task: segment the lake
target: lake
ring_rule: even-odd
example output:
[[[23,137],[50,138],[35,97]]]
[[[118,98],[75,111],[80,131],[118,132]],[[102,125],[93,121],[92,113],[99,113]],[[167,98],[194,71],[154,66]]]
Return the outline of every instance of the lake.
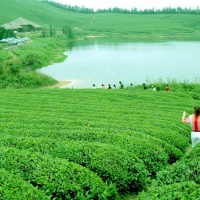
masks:
[[[87,40],[79,41],[70,44],[65,53],[67,57],[65,61],[61,63],[56,63],[37,70],[39,72],[50,76],[59,81],[68,80],[74,81],[68,87],[71,88],[91,88],[94,83],[98,89],[103,83],[106,87],[110,84],[119,86],[119,81],[123,82],[126,86],[131,84],[129,83],[139,84],[157,81],[161,79],[165,81],[174,79],[178,81],[185,81],[194,82],[199,81],[200,73],[199,74],[200,64],[200,41],[138,41],[130,40],[126,39],[122,40],[112,39],[91,39]]]

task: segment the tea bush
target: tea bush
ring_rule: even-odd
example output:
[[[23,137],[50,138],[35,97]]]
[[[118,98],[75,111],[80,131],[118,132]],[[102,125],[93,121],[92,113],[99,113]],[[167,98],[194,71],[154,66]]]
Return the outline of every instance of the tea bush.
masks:
[[[154,145],[149,141],[135,137],[131,136],[121,135],[111,134],[113,133],[105,134],[107,133],[88,132],[83,134],[80,132],[76,131],[75,133],[65,133],[64,138],[67,138],[79,141],[84,141],[97,142],[114,145],[129,152],[134,154],[143,161],[147,169],[151,174],[153,176],[154,176],[156,172],[163,168],[167,163],[169,159],[168,155],[164,151],[163,149],[155,144]]]
[[[45,194],[38,190],[27,181],[24,181],[20,176],[12,174],[11,172],[7,171],[4,169],[0,169],[0,199],[3,200],[9,200],[13,199],[22,200],[26,199],[35,200],[47,200],[51,198],[47,196],[45,196]]]
[[[185,159],[189,160],[193,159],[191,160],[198,158],[200,155],[200,143],[197,143],[194,148],[191,149],[193,150],[185,155]]]
[[[182,111],[185,110],[190,114],[193,110],[191,104],[197,105],[198,101],[189,95],[189,93],[159,92],[154,93],[146,91],[116,90],[93,90],[79,89],[75,90],[65,89],[20,89],[16,90],[8,89],[6,90],[1,90],[0,137],[1,150],[8,147],[15,147],[22,155],[27,153],[35,155],[35,152],[41,152],[45,158],[50,156],[53,159],[58,159],[64,162],[72,161],[83,166],[100,177],[100,179],[114,184],[120,194],[133,191],[137,192],[149,187],[148,182],[149,177],[153,178],[160,175],[168,165],[181,159],[189,144],[190,140],[190,128],[189,124],[181,124]],[[163,178],[170,177],[173,179],[176,175],[163,173]],[[38,165],[45,165],[44,159],[42,162],[38,161]],[[181,167],[179,175],[185,171]],[[48,166],[53,166],[48,160]],[[86,175],[86,181],[91,175]],[[5,167],[9,167],[9,162]],[[81,185],[78,180],[77,185]],[[174,184],[172,180],[169,184]],[[199,164],[195,161],[194,165]],[[62,171],[59,167],[58,171]],[[103,191],[98,192],[103,194]]]
[[[153,200],[157,199],[162,200],[185,200],[197,200],[200,195],[200,191],[199,184],[196,183],[192,181],[186,181],[184,182],[171,184],[169,185],[165,185],[158,187],[154,187],[150,188],[147,192],[143,192],[138,195],[137,200]]]
[[[17,149],[26,150],[33,152],[40,152],[44,154],[48,154],[54,157],[62,158],[81,165],[84,166],[98,174],[104,182],[111,183],[115,183],[117,188],[120,193],[129,192],[137,192],[145,189],[149,182],[148,173],[143,162],[139,159],[133,154],[119,148],[120,147],[115,146],[97,143],[89,142],[78,141],[78,142],[69,140],[61,141],[54,140],[43,137],[42,138],[22,137],[15,137],[6,135],[5,137],[1,136],[0,145],[10,147],[16,147]]]
[[[65,160],[51,157],[46,155],[45,156],[39,153],[31,153],[27,151],[20,151],[14,148],[10,148],[0,147],[0,160],[1,158],[0,168],[4,168],[9,171],[13,173],[18,175],[25,180],[30,182],[33,186],[38,188],[40,191],[44,192],[47,196],[51,196],[51,199],[116,199],[118,197],[116,188],[112,185],[107,185],[94,173],[85,168],[73,163],[71,163]]]
[[[171,144],[166,142],[166,141],[150,135],[148,134],[141,133],[137,132],[139,133],[134,132],[134,133],[130,134],[135,136],[137,137],[141,137],[139,138],[145,139],[149,141],[151,141],[155,144],[161,147],[167,154],[169,158],[167,162],[170,164],[175,162],[180,159],[183,155],[183,152],[179,149]]]
[[[199,156],[193,156],[189,157],[190,156],[183,158],[179,161],[175,163],[171,166],[164,170],[162,170],[157,173],[156,182],[157,185],[166,185],[180,182],[189,181],[193,181],[197,183],[198,184],[200,184],[200,175],[199,177],[200,171],[200,161],[198,157]]]

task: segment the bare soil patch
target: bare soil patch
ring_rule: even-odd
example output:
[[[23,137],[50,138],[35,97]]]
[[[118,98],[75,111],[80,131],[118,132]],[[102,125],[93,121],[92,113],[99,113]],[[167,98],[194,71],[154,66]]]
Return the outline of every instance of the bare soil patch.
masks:
[[[72,81],[60,81],[54,85],[48,86],[44,88],[60,88],[60,87],[68,85],[72,83]]]

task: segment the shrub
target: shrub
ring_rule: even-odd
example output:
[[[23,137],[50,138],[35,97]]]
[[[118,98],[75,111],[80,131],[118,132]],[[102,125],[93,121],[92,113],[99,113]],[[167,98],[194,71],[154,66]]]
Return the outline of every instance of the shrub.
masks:
[[[40,67],[44,65],[47,59],[47,55],[45,53],[41,52],[38,50],[39,51],[34,50],[30,51],[26,50],[21,56],[21,61],[24,67],[27,68],[35,69]]]
[[[137,199],[140,200],[153,200],[157,199],[162,200],[185,200],[197,200],[200,195],[200,190],[199,185],[192,181],[185,181],[187,182],[176,183],[169,185],[165,185],[158,187],[151,187],[147,192],[143,192],[138,195]]]
[[[150,130],[149,130],[148,134],[158,138],[161,139],[169,144],[170,144],[176,147],[182,151],[183,152],[184,152],[189,143],[187,138],[184,136],[180,134],[179,134],[175,131],[171,130],[167,130],[167,127],[164,131],[163,129],[159,131],[154,129]]]
[[[51,85],[57,83],[57,81],[52,78],[45,75],[36,73],[37,72],[29,71],[22,71],[24,70],[19,71],[20,69],[14,66],[10,68],[12,75],[2,75],[0,78],[0,87],[3,88],[37,88],[39,87]]]
[[[193,149],[192,147],[192,151],[187,154],[186,153],[185,159],[189,159],[189,160],[198,158],[199,156],[200,158],[200,143],[198,143]]]
[[[16,175],[15,175],[4,169],[0,169],[0,199],[5,200],[9,200],[13,199],[22,200],[26,199],[33,200],[47,200],[50,198],[46,196],[45,195],[45,194],[38,190],[34,187],[28,182],[24,181],[20,176]]]
[[[137,136],[152,142],[153,143],[157,145],[163,149],[167,154],[169,158],[168,161],[169,164],[171,164],[175,162],[180,159],[183,155],[182,151],[174,146],[168,143],[163,140],[153,136],[147,135],[149,134],[134,133],[134,136]]]
[[[140,139],[136,137],[129,136],[120,134],[105,133],[89,132],[90,131],[83,133],[77,131],[77,132],[70,133],[66,132],[63,136],[65,138],[81,141],[100,142],[100,143],[111,144],[119,147],[120,148],[125,150],[139,157],[144,163],[147,169],[153,177],[156,173],[156,172],[163,168],[167,163],[169,159],[168,155],[164,152],[164,150],[155,144],[152,145],[152,142],[148,141],[144,139]]]
[[[12,65],[10,68],[11,75],[12,73],[14,75],[19,74],[20,70],[20,66],[18,65]]]
[[[200,162],[198,157],[194,157],[192,158],[184,158],[179,161],[175,163],[171,166],[164,170],[161,170],[161,171],[157,173],[156,181],[155,184],[160,185],[166,184],[164,185],[170,184],[187,181],[193,181],[199,184],[200,184],[200,175],[199,177],[200,171]]]
[[[89,142],[79,142],[67,140],[62,142],[50,139],[44,138],[34,138],[30,137],[24,138],[19,138],[10,137],[9,138],[7,134],[6,137],[1,137],[0,144],[6,146],[15,147],[19,149],[26,149],[30,151],[36,151],[56,157],[63,158],[86,167],[95,172],[101,177],[103,181],[108,182],[113,182],[117,188],[120,193],[131,192],[137,192],[143,190],[147,185],[149,180],[148,177],[149,175],[145,167],[144,163],[133,154],[126,151],[115,146],[97,143]]]
[[[67,161],[62,159],[53,158],[49,156],[45,156],[39,153],[31,153],[27,151],[20,151],[14,148],[0,148],[0,158],[2,162],[0,164],[0,168],[4,168],[9,171],[20,176],[25,180],[30,182],[34,186],[45,193],[47,196],[51,196],[51,199],[117,199],[117,192],[114,185],[108,185],[103,182],[97,175],[89,170],[78,165]]]

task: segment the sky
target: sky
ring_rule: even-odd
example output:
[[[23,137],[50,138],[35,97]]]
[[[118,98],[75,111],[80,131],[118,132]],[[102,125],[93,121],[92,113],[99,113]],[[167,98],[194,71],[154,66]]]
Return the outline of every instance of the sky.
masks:
[[[63,4],[71,5],[75,6],[74,5],[81,7],[83,6],[87,8],[93,8],[94,10],[106,8],[111,8],[115,7],[128,9],[137,8],[138,10],[143,9],[155,8],[156,9],[161,9],[165,7],[169,7],[174,8],[179,7],[186,8],[184,7],[191,8],[195,8],[198,6],[200,9],[200,0],[52,0]]]

